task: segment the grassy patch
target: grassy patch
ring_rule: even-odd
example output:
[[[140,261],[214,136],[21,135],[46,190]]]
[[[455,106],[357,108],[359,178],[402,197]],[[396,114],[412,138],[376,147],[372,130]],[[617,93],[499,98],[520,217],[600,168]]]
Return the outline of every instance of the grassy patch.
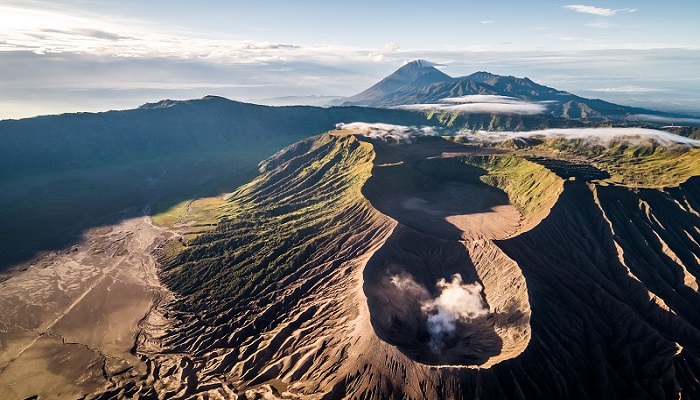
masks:
[[[555,203],[563,189],[563,180],[551,171],[543,166],[520,157],[508,155],[492,155],[490,156],[475,156],[461,158],[462,162],[482,168],[487,172],[479,177],[482,182],[503,190],[522,215],[524,225],[538,222]]]
[[[652,149],[646,148],[629,148],[619,151],[612,149],[596,157],[593,161],[599,168],[607,170],[611,176],[609,182],[633,187],[656,188],[677,186],[686,181],[691,177],[700,175],[700,149],[681,147],[667,148],[657,147]]]
[[[212,218],[219,218],[216,226],[187,240],[174,242],[167,248],[162,260],[164,267],[162,278],[166,284],[181,295],[180,307],[190,310],[215,313],[227,307],[240,311],[256,306],[249,301],[264,302],[275,291],[284,289],[284,277],[296,274],[308,273],[309,260],[333,254],[335,259],[343,259],[343,255],[353,249],[349,237],[364,233],[372,223],[372,210],[359,191],[371,173],[373,154],[371,145],[359,141],[352,136],[328,134],[290,146],[262,164],[263,173],[225,198],[223,202],[204,202],[198,210],[190,215],[199,222]],[[183,207],[179,204],[172,212],[176,217]]]
[[[666,146],[650,140],[632,144],[627,142],[613,142],[608,146],[597,144],[592,144],[584,140],[547,139],[541,142],[533,148],[547,151],[552,158],[565,157],[572,157],[589,163],[610,174],[610,178],[603,181],[619,185],[644,188],[655,188],[676,186],[686,181],[691,177],[700,175],[700,149],[679,145]]]

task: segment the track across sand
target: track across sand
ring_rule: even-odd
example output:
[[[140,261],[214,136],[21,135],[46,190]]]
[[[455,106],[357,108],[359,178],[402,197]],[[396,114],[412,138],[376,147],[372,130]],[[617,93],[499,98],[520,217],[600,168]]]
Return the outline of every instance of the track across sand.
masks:
[[[82,242],[62,251],[43,255],[22,266],[23,271],[0,284],[0,399],[24,398],[36,395],[49,398],[61,397],[74,398],[108,385],[111,378],[121,373],[144,373],[146,366],[131,352],[140,330],[139,324],[159,300],[170,295],[158,282],[152,251],[163,232],[152,225],[148,217],[141,216],[126,219],[116,225],[94,228],[87,233]]]

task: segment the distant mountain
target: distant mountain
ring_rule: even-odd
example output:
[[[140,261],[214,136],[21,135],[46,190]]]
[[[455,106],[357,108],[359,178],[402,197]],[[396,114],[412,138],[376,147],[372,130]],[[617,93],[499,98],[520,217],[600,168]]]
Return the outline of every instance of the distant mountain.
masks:
[[[291,106],[296,105],[317,106],[322,107],[335,105],[339,105],[338,101],[345,98],[341,96],[319,95],[321,96],[311,95],[309,96],[289,96],[271,97],[252,99],[251,102],[258,104],[270,106]]]
[[[342,105],[353,105],[377,107],[390,107],[420,104],[435,104],[450,98],[474,95],[486,95],[507,96],[520,101],[535,103],[543,106],[544,114],[556,117],[593,120],[624,119],[645,121],[645,116],[652,116],[681,119],[683,115],[660,112],[641,108],[624,106],[597,99],[589,99],[536,83],[528,78],[520,78],[512,76],[502,76],[481,71],[467,76],[454,78],[439,71],[433,64],[423,60],[416,60],[406,64],[389,76],[370,88],[341,102]]]
[[[137,109],[96,113],[77,113],[0,121],[0,232],[0,282],[7,267],[45,251],[53,251],[79,241],[84,230],[95,225],[119,220],[121,211],[135,207],[140,210],[147,206],[157,213],[193,196],[216,195],[219,189],[231,190],[255,174],[259,162],[298,140],[333,129],[337,123],[361,121],[413,125],[439,125],[439,120],[427,120],[425,115],[409,111],[352,107],[270,107],[238,102],[215,96],[207,96],[201,99],[181,101],[166,100],[145,104]]]
[[[362,92],[346,99],[341,103],[345,105],[384,106],[395,105],[410,104],[402,101],[403,98],[409,97],[415,88],[426,87],[435,84],[455,82],[455,79],[437,69],[434,64],[424,60],[415,60],[406,64],[373,86]]]
[[[159,157],[210,150],[239,149],[243,146],[276,145],[279,149],[301,139],[333,129],[336,123],[357,121],[372,122],[386,121],[399,124],[438,124],[437,120],[430,123],[424,116],[406,111],[352,107],[337,107],[325,108],[305,106],[271,107],[239,102],[215,96],[207,96],[201,99],[180,101],[168,100],[145,104],[137,109],[96,113],[79,113],[0,121],[0,181],[9,176],[22,176],[32,173],[85,168],[117,163],[140,161]]]

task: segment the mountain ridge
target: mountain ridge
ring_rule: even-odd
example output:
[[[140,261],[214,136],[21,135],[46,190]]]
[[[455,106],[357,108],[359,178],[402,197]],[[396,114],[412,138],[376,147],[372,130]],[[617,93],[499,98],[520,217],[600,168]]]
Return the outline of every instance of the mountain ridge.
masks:
[[[700,233],[692,228],[698,223],[700,184],[696,171],[676,187],[648,188],[601,182],[606,179],[592,164],[565,161],[575,153],[552,151],[546,160],[451,143],[443,138],[423,138],[411,144],[394,144],[339,130],[292,145],[264,163],[260,176],[211,208],[221,220],[193,240],[173,242],[161,259],[164,282],[181,296],[170,315],[175,328],[153,339],[163,345],[154,352],[149,342],[137,350],[148,359],[150,375],[120,383],[96,399],[116,394],[183,393],[190,396],[231,392],[251,398],[447,398],[522,399],[599,398],[696,398],[700,392],[697,384],[700,317],[696,309]],[[430,345],[423,299],[438,295],[429,290],[457,271],[464,281],[481,285],[490,316],[456,323],[458,340],[444,342],[439,353],[423,350]],[[530,220],[515,234],[463,238],[434,235],[482,228],[509,214],[502,189]],[[469,208],[483,200],[489,224],[473,224],[481,210]],[[434,218],[448,213],[449,225]]]
[[[453,81],[453,78],[437,69],[434,64],[422,59],[418,59],[405,64],[394,72],[366,90],[344,100],[343,105],[362,105],[372,101],[374,97],[386,96],[398,90],[407,85],[419,85],[424,86],[436,83]]]
[[[454,78],[441,72],[431,63],[421,60],[415,60],[406,64],[387,77],[364,91],[340,101],[342,105],[353,105],[375,107],[393,107],[420,104],[434,104],[450,98],[474,95],[491,95],[506,96],[527,102],[533,102],[545,105],[547,109],[544,114],[557,117],[587,120],[630,120],[646,115],[668,118],[684,118],[688,116],[677,113],[671,113],[621,105],[598,99],[589,99],[564,91],[539,84],[526,77],[502,76],[483,71],[479,71],[468,75]],[[426,75],[431,79],[422,79]]]

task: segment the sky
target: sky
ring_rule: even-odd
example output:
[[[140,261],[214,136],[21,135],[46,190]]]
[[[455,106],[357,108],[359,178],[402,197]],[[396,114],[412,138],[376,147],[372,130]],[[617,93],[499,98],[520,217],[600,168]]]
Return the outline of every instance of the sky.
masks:
[[[317,103],[327,101],[329,96],[349,96],[362,91],[412,59],[421,58],[440,64],[442,71],[455,77],[479,71],[530,78],[536,82],[587,97],[600,98],[618,103],[700,115],[700,3],[696,0],[638,1],[599,0],[545,1],[365,1],[269,0],[264,2],[228,0],[190,1],[177,0],[65,1],[0,0],[0,120],[58,113],[135,108],[144,103],[167,99],[192,99],[214,94],[236,100],[272,104],[287,102]]]

